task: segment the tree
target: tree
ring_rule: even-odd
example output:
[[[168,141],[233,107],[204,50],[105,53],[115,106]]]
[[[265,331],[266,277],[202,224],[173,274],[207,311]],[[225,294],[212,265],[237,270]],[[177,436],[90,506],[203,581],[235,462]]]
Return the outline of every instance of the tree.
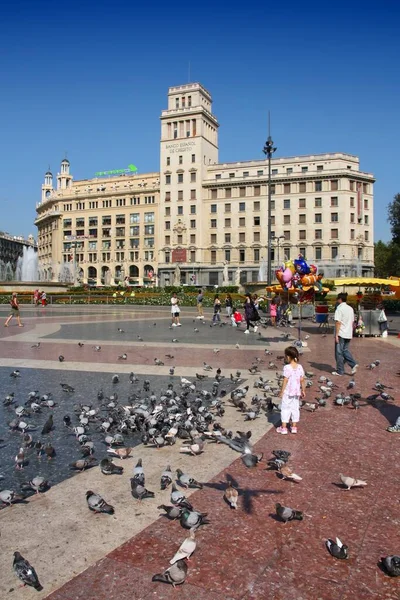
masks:
[[[396,194],[393,199],[393,200],[388,206],[388,220],[391,226],[392,240],[394,244],[400,245],[400,194]]]
[[[390,276],[390,258],[391,252],[389,246],[390,245],[380,240],[374,244],[374,250],[375,276],[381,278],[385,278]]]

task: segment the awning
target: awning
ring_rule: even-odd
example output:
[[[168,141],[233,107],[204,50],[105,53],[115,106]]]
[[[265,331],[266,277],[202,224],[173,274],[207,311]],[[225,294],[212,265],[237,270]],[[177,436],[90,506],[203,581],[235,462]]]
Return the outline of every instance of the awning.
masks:
[[[373,287],[378,286],[400,286],[400,280],[389,279],[371,278],[364,278],[360,277],[358,278],[339,278],[333,280],[335,286],[360,286]]]

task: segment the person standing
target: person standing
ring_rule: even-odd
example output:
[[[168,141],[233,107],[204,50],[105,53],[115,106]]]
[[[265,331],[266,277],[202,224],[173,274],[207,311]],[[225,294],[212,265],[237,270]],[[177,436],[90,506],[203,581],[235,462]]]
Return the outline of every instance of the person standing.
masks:
[[[305,398],[305,393],[304,372],[303,368],[299,363],[299,353],[296,347],[286,347],[284,354],[286,363],[283,370],[283,383],[280,395],[282,400],[281,405],[281,426],[277,428],[277,432],[284,435],[288,434],[287,426],[291,419],[291,428],[290,430],[292,434],[297,434],[297,427],[300,417],[300,398]]]
[[[214,306],[213,323],[211,324],[216,325],[218,321],[219,322],[221,321],[220,317],[221,307],[221,303],[218,295],[215,295],[214,302]]]
[[[180,315],[179,300],[175,291],[172,295],[171,300],[171,308],[172,322],[172,326],[179,327],[181,326],[180,319],[179,321]]]
[[[227,318],[231,318],[232,314],[233,303],[231,295],[228,293],[227,293],[225,298],[226,316]]]
[[[347,304],[347,293],[340,293],[337,297],[338,304],[334,315],[335,325],[335,346],[336,370],[332,372],[333,375],[340,376],[344,375],[344,366],[347,362],[351,368],[351,374],[353,375],[357,372],[358,365],[352,355],[349,348],[351,339],[353,338],[354,316],[354,311],[352,307]]]
[[[245,335],[250,333],[250,327],[252,327],[255,334],[259,328],[252,322],[260,319],[254,303],[250,293],[246,293],[246,299],[244,305],[245,314],[246,322],[246,330],[244,331]]]
[[[19,305],[17,297],[17,293],[13,293],[10,301],[11,311],[11,312],[3,325],[7,328],[10,321],[14,316],[17,320],[17,322],[19,327],[23,327],[23,324],[21,323],[19,309]]]
[[[275,298],[274,297],[271,301],[270,306],[270,317],[272,326],[276,327],[277,308],[277,303]]]
[[[203,308],[203,291],[201,288],[198,290],[197,301],[197,306],[198,314],[197,318],[200,319],[204,319]]]
[[[43,291],[40,296],[41,302],[42,307],[45,307],[47,303],[47,297],[46,292]]]

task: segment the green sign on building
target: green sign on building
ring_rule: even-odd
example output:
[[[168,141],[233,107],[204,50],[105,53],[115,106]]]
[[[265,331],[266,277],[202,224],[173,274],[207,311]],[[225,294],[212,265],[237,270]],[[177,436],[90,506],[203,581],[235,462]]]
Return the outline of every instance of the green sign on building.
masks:
[[[96,172],[95,175],[97,177],[109,176],[113,175],[132,174],[136,172],[137,171],[137,167],[133,164],[129,164],[127,169],[120,169],[104,171]]]

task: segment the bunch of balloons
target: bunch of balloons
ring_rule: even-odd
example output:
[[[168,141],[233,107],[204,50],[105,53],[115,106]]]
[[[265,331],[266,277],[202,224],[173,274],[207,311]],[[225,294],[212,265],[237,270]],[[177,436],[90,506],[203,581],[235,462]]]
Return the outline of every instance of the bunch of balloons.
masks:
[[[317,274],[318,268],[314,265],[308,265],[303,256],[299,255],[298,259],[286,261],[282,267],[276,271],[276,276],[283,289],[290,290],[299,290],[312,288],[315,286],[322,292],[322,285],[321,281],[324,273]]]

